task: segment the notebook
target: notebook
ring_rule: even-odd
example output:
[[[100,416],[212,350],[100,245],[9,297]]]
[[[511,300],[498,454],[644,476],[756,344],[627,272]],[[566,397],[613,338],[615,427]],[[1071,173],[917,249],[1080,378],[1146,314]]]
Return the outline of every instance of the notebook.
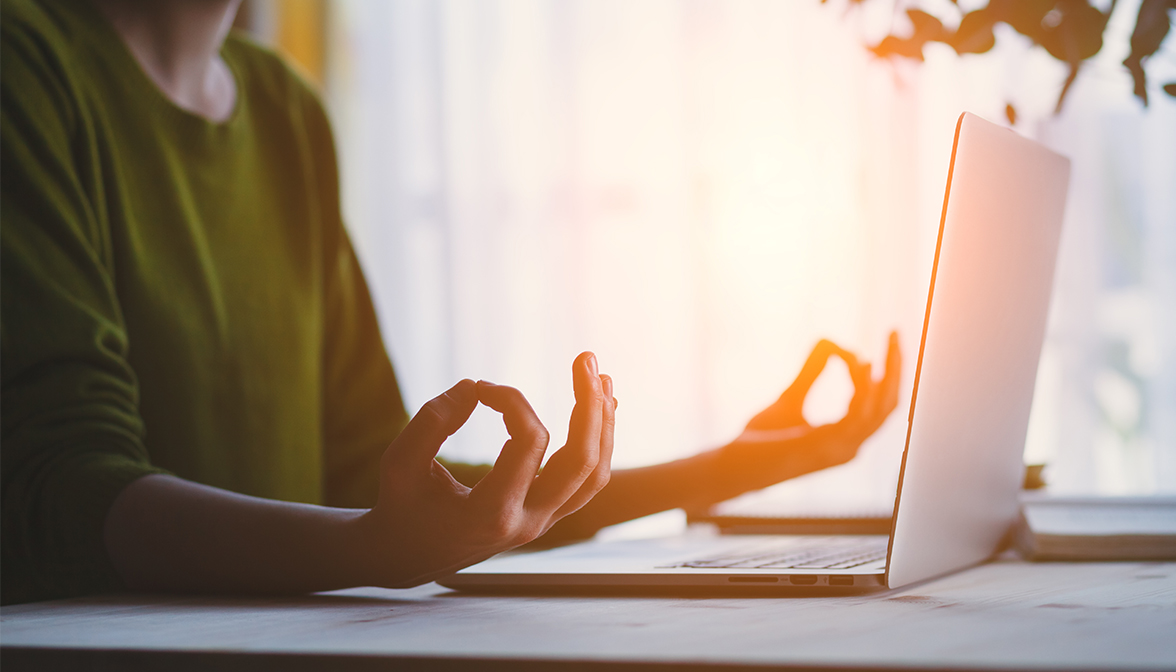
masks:
[[[1024,497],[1014,539],[1020,553],[1030,560],[1066,560],[1079,561],[1102,560],[1136,561],[1176,559],[1176,496],[1060,496]]]

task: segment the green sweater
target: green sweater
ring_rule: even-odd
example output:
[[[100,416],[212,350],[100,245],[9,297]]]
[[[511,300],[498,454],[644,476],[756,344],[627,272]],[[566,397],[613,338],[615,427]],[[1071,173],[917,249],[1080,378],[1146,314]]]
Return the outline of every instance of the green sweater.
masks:
[[[104,549],[102,531],[106,512],[123,487],[141,475],[162,472],[249,495],[339,506],[369,506],[375,502],[379,456],[408,421],[360,268],[341,222],[334,147],[327,120],[317,96],[273,54],[237,37],[229,37],[222,53],[238,84],[237,108],[225,123],[213,123],[175,107],[148,79],[109,24],[84,0],[3,0],[0,25],[2,193],[0,215],[2,317],[0,321],[2,532],[2,599],[4,604],[120,588]]]

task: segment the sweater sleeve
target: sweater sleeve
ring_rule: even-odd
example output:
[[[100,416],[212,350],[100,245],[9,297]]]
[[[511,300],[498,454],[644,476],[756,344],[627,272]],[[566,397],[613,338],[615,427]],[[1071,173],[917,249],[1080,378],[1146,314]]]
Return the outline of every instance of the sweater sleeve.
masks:
[[[67,68],[50,56],[42,35],[6,18],[0,48],[0,113],[0,219],[0,378],[0,498],[2,502],[2,601],[10,603],[115,589],[121,585],[103,546],[103,528],[108,509],[127,483],[156,471],[147,457],[135,375],[127,361],[128,340],[115,290],[108,230],[104,230],[101,185],[86,157],[92,156],[85,112],[72,95]]]

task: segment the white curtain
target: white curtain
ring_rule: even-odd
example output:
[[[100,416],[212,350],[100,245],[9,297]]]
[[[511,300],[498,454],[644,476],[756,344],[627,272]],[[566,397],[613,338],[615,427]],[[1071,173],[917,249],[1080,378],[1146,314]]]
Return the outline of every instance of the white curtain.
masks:
[[[1007,102],[1021,112],[1016,128],[1074,158],[1074,176],[1050,331],[1039,377],[1027,457],[1050,462],[1049,478],[1059,490],[1134,492],[1176,489],[1176,104],[1156,89],[1150,111],[1138,108],[1121,65],[1137,2],[1121,1],[1104,53],[1082,73],[1061,116],[1051,116],[1063,68],[1007,30],[993,54],[963,58],[931,45],[924,65],[873,60],[863,47],[906,19],[885,2],[851,10],[845,2],[754,0],[338,0],[332,4],[327,94],[340,144],[345,213],[378,302],[383,328],[411,411],[461,377],[484,378],[521,388],[561,445],[572,400],[569,366],[578,351],[592,349],[615,380],[619,407],[615,464],[627,467],[679,457],[723,443],[788,384],[816,339],[828,336],[878,361],[889,329],[899,329],[905,356],[904,389],[912,376],[954,125],[963,109],[1004,124]],[[854,463],[788,486],[796,496],[849,492],[880,502],[892,496],[905,427],[906,400]],[[495,415],[483,411],[444,448],[450,458],[491,461],[505,436]],[[814,421],[836,417],[850,394],[844,370],[822,379],[807,410]]]

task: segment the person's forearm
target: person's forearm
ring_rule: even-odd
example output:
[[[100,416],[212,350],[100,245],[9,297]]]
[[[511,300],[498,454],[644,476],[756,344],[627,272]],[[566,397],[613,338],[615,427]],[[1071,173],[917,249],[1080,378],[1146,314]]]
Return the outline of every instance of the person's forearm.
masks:
[[[853,458],[863,441],[877,430],[897,405],[901,356],[896,332],[890,334],[883,380],[873,381],[870,366],[827,339],[817,343],[797,378],[776,402],[754,417],[740,436],[724,447],[682,460],[638,469],[614,471],[610,483],[583,508],[557,523],[541,540],[547,545],[590,536],[602,527],[677,507],[696,511],[752,490],[764,488],[785,480],[847,462]],[[855,390],[844,418],[834,423],[812,427],[803,417],[804,398],[832,355],[846,361]]]
[[[671,509],[702,510],[716,503],[801,475],[812,472],[844,460],[831,458],[832,447],[810,436],[797,441],[787,455],[781,456],[779,445],[758,445],[754,442],[738,442],[684,459],[640,468],[614,471],[608,485],[585,507],[556,524],[542,540],[544,544],[561,543],[569,540],[587,538],[603,527]]]
[[[370,584],[358,522],[364,511],[297,504],[250,497],[186,481],[172,476],[152,475],[134,481],[117,498],[106,518],[105,543],[114,567],[129,589],[143,591],[254,593],[301,593]]]
[[[589,537],[601,528],[636,518],[676,508],[697,509],[721,500],[726,489],[719,482],[728,479],[716,477],[722,458],[720,449],[676,461],[638,468],[614,471],[607,486],[579,511],[558,522],[541,540],[542,545]]]

